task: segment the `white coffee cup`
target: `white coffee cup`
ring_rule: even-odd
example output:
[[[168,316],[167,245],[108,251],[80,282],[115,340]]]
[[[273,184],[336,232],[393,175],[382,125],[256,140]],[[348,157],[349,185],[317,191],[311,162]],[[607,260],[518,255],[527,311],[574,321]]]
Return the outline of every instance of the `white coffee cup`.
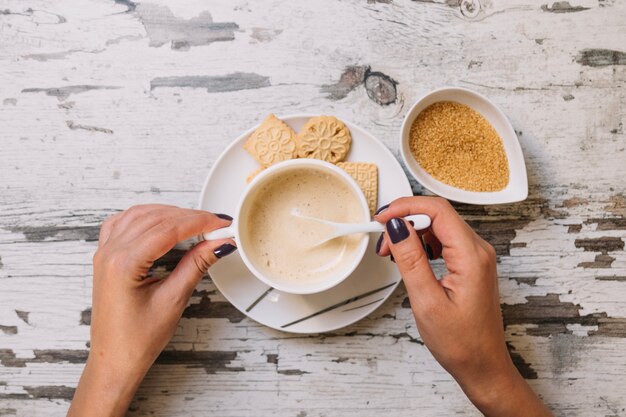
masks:
[[[346,262],[336,273],[324,280],[303,283],[297,282],[286,282],[262,273],[247,253],[247,249],[243,243],[242,235],[246,237],[247,217],[253,198],[263,185],[277,176],[284,175],[291,171],[312,168],[333,176],[348,186],[358,200],[363,214],[362,222],[369,221],[370,213],[367,201],[356,181],[346,172],[334,165],[317,159],[294,159],[275,164],[260,172],[245,189],[239,201],[232,224],[228,227],[203,234],[204,240],[214,240],[226,238],[234,238],[238,246],[238,251],[245,265],[259,280],[272,287],[285,292],[296,294],[310,294],[320,292],[331,288],[342,282],[354,271],[361,261],[367,248],[369,240],[369,234],[363,234],[355,250],[351,252],[352,262]]]

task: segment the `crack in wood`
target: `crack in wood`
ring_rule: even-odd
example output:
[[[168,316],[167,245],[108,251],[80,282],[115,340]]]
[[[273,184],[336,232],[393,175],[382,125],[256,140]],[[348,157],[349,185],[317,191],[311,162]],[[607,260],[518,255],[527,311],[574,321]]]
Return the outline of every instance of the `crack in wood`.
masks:
[[[12,233],[22,233],[27,241],[31,242],[56,241],[54,242],[69,241],[85,241],[89,242],[98,240],[100,226],[25,226],[15,226],[8,227]]]
[[[557,1],[552,4],[552,6],[548,6],[548,4],[541,5],[541,10],[552,13],[571,13],[583,11],[591,9],[589,7],[577,6],[573,6],[567,1]]]
[[[235,39],[234,31],[240,28],[235,22],[214,22],[211,14],[207,11],[202,12],[197,16],[190,19],[184,19],[175,16],[168,7],[150,3],[140,3],[134,9],[135,14],[142,23],[150,40],[149,47],[159,47],[169,42],[172,50],[188,50],[193,46],[207,45],[214,42],[223,41],[231,41]]]
[[[352,91],[357,87],[362,84],[365,78],[365,73],[370,70],[370,66],[360,65],[351,65],[346,67],[344,71],[337,82],[333,84],[326,84],[321,87],[321,92],[326,93],[327,94],[326,98],[335,101],[343,99]]]
[[[410,335],[406,332],[401,332],[403,333],[390,334],[388,335],[396,340],[396,342],[406,338],[408,342],[424,346],[424,342]]]
[[[35,60],[41,62],[52,60],[59,60],[64,59],[73,54],[78,53],[97,54],[105,51],[105,49],[88,50],[78,49],[69,49],[71,50],[57,52],[47,53],[40,53],[23,55],[22,58]]]
[[[218,372],[238,372],[246,370],[242,367],[229,366],[233,360],[237,358],[238,353],[233,351],[164,351],[160,354],[155,363],[161,365],[184,365],[190,368],[203,368],[207,374],[212,374]],[[34,358],[18,358],[12,349],[0,349],[0,364],[5,367],[22,368],[30,364],[37,364],[44,363],[48,364],[59,363],[84,364],[88,358],[89,350],[72,350],[68,349],[48,350],[34,350]]]
[[[524,202],[494,206],[483,206],[453,203],[456,210],[476,232],[493,246],[499,256],[508,256],[512,247],[523,247],[524,242],[511,243],[517,235],[517,231],[522,229],[531,222],[540,218],[565,219],[569,214],[565,211],[551,208],[545,198],[530,197]]]
[[[596,224],[596,231],[621,230],[626,230],[626,217],[607,217],[605,218],[592,218],[588,219],[583,222],[585,224]]]
[[[61,385],[57,386],[23,386],[23,390],[27,393],[0,393],[0,399],[12,399],[16,400],[31,399],[58,399],[70,401],[74,397],[75,388]]]
[[[18,334],[18,331],[17,326],[14,326],[0,325],[0,331],[7,335],[14,335]]]
[[[513,363],[520,373],[525,379],[537,379],[538,377],[537,372],[532,368],[531,364],[527,362],[520,353],[516,351],[515,347],[509,342],[505,342],[510,356]]]
[[[510,277],[508,278],[515,281],[519,284],[523,284],[531,286],[535,286],[538,277]]]
[[[82,325],[88,325],[88,327],[91,323],[91,320],[92,308],[90,307],[86,309],[82,311],[81,310],[79,324]]]
[[[43,24],[62,24],[67,22],[67,20],[64,16],[46,10],[38,9],[34,9],[29,7],[20,12],[15,12],[9,9],[0,9],[0,15],[10,15],[28,17],[30,22],[31,23],[36,25]],[[57,22],[50,22],[49,17],[53,17]]]
[[[596,256],[593,262],[582,262],[578,264],[578,267],[587,268],[610,268],[615,260],[617,258],[608,255],[608,252],[620,251],[624,249],[624,242],[621,238],[615,237],[602,237],[598,238],[575,239],[575,247],[581,248],[585,251],[602,252]]]
[[[124,13],[134,12],[137,6],[137,3],[134,2],[129,0],[114,0],[115,3],[126,7],[127,8],[125,12]]]
[[[597,67],[601,67],[617,65],[626,65],[626,53],[621,51],[605,49],[582,49],[577,56],[575,60],[578,63],[584,66]]]
[[[326,94],[326,98],[335,101],[345,98],[348,94],[359,86],[363,85],[369,98],[377,104],[381,106],[387,106],[397,101],[397,82],[386,74],[376,71],[371,71],[370,65],[349,65],[344,70],[336,83],[322,85],[320,91]]]
[[[70,95],[74,94],[78,94],[94,90],[105,90],[118,89],[122,87],[114,86],[85,85],[84,85],[73,85],[69,86],[62,87],[42,88],[26,88],[21,90],[22,93],[33,93],[44,92],[46,95],[56,97],[59,101],[63,101],[67,99]]]
[[[220,76],[180,76],[158,77],[151,80],[150,85],[151,90],[158,88],[177,88],[181,87],[194,88],[203,88],[209,93],[229,92],[252,89],[258,89],[271,86],[269,77],[253,73],[248,73],[237,72]]]
[[[413,2],[418,3],[435,4],[444,5],[455,8],[460,7],[461,3],[461,0],[410,0]]]
[[[301,376],[306,374],[310,374],[310,372],[297,369],[287,369],[283,370],[278,370],[277,373],[283,375],[294,376]]]
[[[581,232],[582,228],[582,224],[572,224],[570,225],[565,225],[568,226],[567,234],[576,234]]]
[[[557,334],[573,334],[566,325],[577,324],[584,326],[597,326],[597,330],[588,331],[589,336],[605,336],[626,338],[626,318],[616,317],[610,317],[604,312],[591,313],[583,316],[580,315],[581,305],[561,301],[559,294],[550,293],[544,296],[526,296],[527,302],[522,304],[501,304],[504,326],[515,325],[531,325],[535,327],[528,327],[526,331],[528,335],[545,337]]]
[[[68,363],[75,364],[84,363],[86,360],[89,352],[86,350],[73,350],[69,349],[47,350],[33,350],[34,358],[18,358],[12,349],[0,349],[0,364],[6,367],[15,367],[20,368],[32,363]]]
[[[27,324],[31,324],[29,322],[29,316],[30,312],[18,310],[15,310],[15,312],[18,317],[19,318]]]
[[[86,125],[76,123],[72,120],[66,120],[66,126],[72,130],[85,130],[93,132],[98,132],[108,134],[113,134],[114,132],[113,130],[106,128],[96,126]]]
[[[395,103],[397,100],[397,87],[398,83],[392,78],[381,72],[367,72],[365,75],[364,85],[369,98],[373,101],[381,106],[386,106]]]
[[[596,252],[600,252],[604,254],[611,252],[622,250],[624,249],[624,242],[621,238],[617,237],[601,237],[597,238],[586,238],[576,239],[574,243],[576,248],[582,248],[586,251]]]
[[[626,282],[626,276],[623,276],[613,275],[611,276],[599,276],[595,277],[596,280],[603,281],[609,281]]]
[[[213,319],[218,318],[227,319],[232,323],[240,323],[246,316],[242,313],[229,302],[215,301],[211,301],[207,296],[203,296],[198,303],[192,303],[183,312],[182,317],[187,318],[199,318],[204,319],[211,318]]]
[[[607,254],[599,254],[595,256],[594,261],[580,262],[577,266],[585,269],[590,268],[611,268],[612,265],[616,258],[611,256]]]
[[[214,374],[218,372],[241,372],[246,370],[242,367],[229,366],[231,362],[237,358],[238,353],[233,351],[163,351],[159,356],[155,363],[161,365],[185,365],[189,368],[202,368],[208,374]]]

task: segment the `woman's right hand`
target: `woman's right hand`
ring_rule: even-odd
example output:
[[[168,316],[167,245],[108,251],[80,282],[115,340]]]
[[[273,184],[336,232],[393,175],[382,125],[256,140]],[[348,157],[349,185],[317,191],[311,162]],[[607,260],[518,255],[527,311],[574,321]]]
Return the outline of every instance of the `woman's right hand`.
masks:
[[[396,200],[377,214],[375,219],[385,225],[386,230],[377,246],[379,256],[392,255],[403,277],[418,329],[425,344],[439,363],[455,378],[470,400],[487,416],[551,416],[550,412],[533,392],[514,366],[506,348],[499,298],[495,251],[492,246],[477,235],[461,218],[447,200],[435,197],[411,197]],[[401,218],[411,214],[428,214],[432,220],[432,226],[423,234],[424,244],[418,233]],[[442,256],[449,273],[438,281],[429,265],[429,258],[435,259]]]

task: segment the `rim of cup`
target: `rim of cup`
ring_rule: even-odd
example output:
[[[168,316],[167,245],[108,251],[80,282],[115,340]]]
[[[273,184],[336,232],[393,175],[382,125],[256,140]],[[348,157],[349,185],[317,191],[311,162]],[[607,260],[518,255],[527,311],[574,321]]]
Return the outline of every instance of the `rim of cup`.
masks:
[[[282,161],[273,165],[260,172],[247,186],[239,200],[232,225],[241,258],[246,266],[259,280],[272,287],[281,291],[294,294],[311,294],[321,292],[331,288],[339,284],[352,274],[361,262],[369,243],[369,234],[364,233],[354,253],[352,261],[346,266],[344,270],[328,279],[310,284],[293,284],[275,281],[261,272],[250,259],[246,253],[245,245],[242,245],[241,236],[246,231],[242,229],[245,224],[240,217],[242,210],[255,189],[267,179],[281,171],[288,171],[293,169],[312,168],[327,172],[338,177],[349,186],[359,201],[363,214],[364,222],[370,221],[370,210],[366,199],[356,181],[347,173],[337,166],[321,160],[305,158]]]

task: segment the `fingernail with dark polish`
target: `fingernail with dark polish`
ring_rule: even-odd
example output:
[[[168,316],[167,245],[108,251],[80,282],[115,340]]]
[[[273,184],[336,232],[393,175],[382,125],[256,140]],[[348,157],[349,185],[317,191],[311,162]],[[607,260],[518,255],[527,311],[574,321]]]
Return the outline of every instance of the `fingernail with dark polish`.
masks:
[[[222,258],[230,254],[236,250],[237,248],[236,246],[226,243],[214,249],[214,255],[218,258]]]
[[[228,221],[232,221],[233,219],[232,217],[226,214],[216,213],[215,214],[218,218],[223,219]]]
[[[377,215],[384,211],[385,210],[389,207],[389,204],[387,204],[382,206],[376,210],[375,215]]]
[[[407,238],[410,234],[408,229],[405,223],[402,219],[398,218],[393,218],[386,223],[386,229],[389,236],[393,244],[399,243]]]
[[[432,248],[429,244],[425,243],[424,246],[427,256],[429,260],[433,260],[434,258],[434,256]]]
[[[377,241],[375,248],[376,253],[377,255],[380,251],[382,245],[384,234],[382,233],[381,232],[380,236]]]
[[[392,253],[389,258],[391,262],[395,263],[395,260]]]

